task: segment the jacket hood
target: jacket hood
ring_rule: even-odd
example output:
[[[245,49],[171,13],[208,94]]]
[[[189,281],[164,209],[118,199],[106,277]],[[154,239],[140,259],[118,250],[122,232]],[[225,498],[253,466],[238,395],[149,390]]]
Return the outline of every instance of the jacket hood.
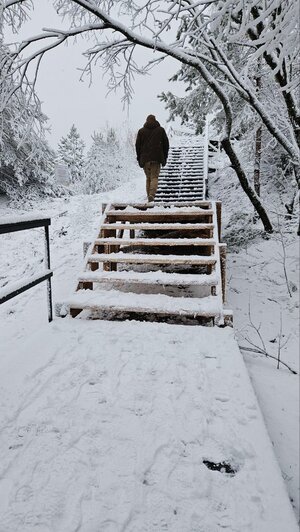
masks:
[[[154,121],[146,121],[144,125],[145,128],[150,129],[154,129],[158,127],[160,127],[160,123],[156,120]]]

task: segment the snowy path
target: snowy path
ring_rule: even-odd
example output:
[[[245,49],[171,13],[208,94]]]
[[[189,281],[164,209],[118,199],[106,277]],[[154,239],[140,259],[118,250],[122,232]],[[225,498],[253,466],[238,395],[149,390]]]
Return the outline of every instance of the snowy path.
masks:
[[[0,497],[1,503],[0,532],[122,532],[217,532],[224,529],[233,532],[277,532],[297,530],[294,517],[245,367],[231,329],[224,329],[129,322],[120,323],[66,319],[47,326],[0,359]],[[202,461],[229,462],[235,474],[209,470]]]

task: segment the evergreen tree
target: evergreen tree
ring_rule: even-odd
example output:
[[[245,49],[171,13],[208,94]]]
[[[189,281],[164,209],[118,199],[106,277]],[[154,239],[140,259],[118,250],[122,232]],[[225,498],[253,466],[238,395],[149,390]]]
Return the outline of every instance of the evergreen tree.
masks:
[[[85,166],[84,192],[93,193],[98,193],[107,191],[116,188],[124,179],[126,173],[126,169],[128,165],[128,146],[124,145],[120,146],[115,130],[109,127],[104,134],[100,132],[92,134],[92,144],[87,154]]]
[[[73,124],[67,136],[62,138],[59,144],[58,149],[59,158],[62,163],[66,164],[70,171],[72,182],[82,180],[84,172],[84,149],[85,145],[77,129],[74,124]]]
[[[85,166],[85,170],[84,191],[91,194],[100,192],[105,190],[104,185],[105,168],[103,162],[105,154],[106,148],[106,144],[102,134],[94,132],[92,136],[92,144],[87,154]]]

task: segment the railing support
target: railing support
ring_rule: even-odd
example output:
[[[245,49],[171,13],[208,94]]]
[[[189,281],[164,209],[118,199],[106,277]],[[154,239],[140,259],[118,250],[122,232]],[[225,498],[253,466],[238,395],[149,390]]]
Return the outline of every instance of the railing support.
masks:
[[[47,292],[48,314],[48,320],[50,323],[53,319],[52,293],[51,278],[50,276],[47,280]],[[46,259],[47,269],[51,271],[50,260],[50,247],[49,230],[49,226],[45,224],[45,249]]]
[[[15,220],[0,223],[0,234],[3,234],[40,227],[44,227],[45,231],[45,258],[46,272],[43,274],[35,275],[23,281],[22,280],[13,284],[9,291],[9,286],[1,290],[0,291],[0,304],[1,304],[44,281],[47,281],[47,294],[48,316],[48,320],[50,323],[53,319],[52,293],[51,280],[53,273],[50,267],[50,250],[49,227],[51,220],[50,218],[44,218],[40,217],[35,219],[33,218],[26,219],[26,217],[21,217]]]

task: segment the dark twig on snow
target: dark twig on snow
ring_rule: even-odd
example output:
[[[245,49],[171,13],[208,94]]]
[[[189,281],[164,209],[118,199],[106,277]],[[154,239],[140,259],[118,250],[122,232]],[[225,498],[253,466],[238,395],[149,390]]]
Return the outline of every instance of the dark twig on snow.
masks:
[[[247,352],[251,352],[259,354],[268,357],[266,358],[271,358],[277,361],[278,363],[277,367],[279,367],[279,363],[286,367],[292,373],[296,375],[298,374],[297,372],[279,358],[272,355],[271,355],[264,350],[257,347],[256,348],[252,347],[251,348],[243,346],[240,346],[240,349]]]
[[[277,361],[277,368],[278,370],[281,364],[291,371],[294,375],[298,373],[294,370],[286,363],[281,360],[281,351],[283,347],[287,344],[290,338],[290,334],[282,343],[282,336],[283,338],[282,329],[282,309],[280,309],[280,328],[279,333],[276,338],[278,338],[278,343],[277,356],[272,355],[268,352],[262,335],[260,331],[261,327],[261,322],[258,326],[253,322],[251,312],[250,302],[249,301],[248,311],[249,321],[251,326],[255,331],[261,343],[262,347],[260,347],[248,338],[249,337],[244,336],[245,341],[252,347],[240,346],[240,349],[244,351],[256,353],[269,358],[273,359]]]

